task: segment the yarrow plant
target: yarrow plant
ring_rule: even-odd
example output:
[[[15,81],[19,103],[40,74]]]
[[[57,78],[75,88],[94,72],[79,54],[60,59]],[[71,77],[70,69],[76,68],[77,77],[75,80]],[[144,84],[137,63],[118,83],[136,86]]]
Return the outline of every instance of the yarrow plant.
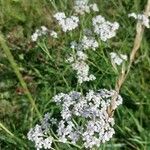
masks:
[[[90,13],[91,11],[96,12],[100,11],[99,10],[98,7],[96,3],[92,4],[90,4],[89,5],[88,0],[75,0],[75,6],[74,7],[75,13],[82,15],[84,15],[86,13]]]
[[[119,23],[117,22],[112,23],[108,21],[104,20],[106,19],[100,15],[99,15],[95,17],[94,17],[92,21],[93,21],[94,32],[99,36],[102,41],[106,41],[111,38],[115,36],[116,36],[116,32],[119,28]]]
[[[79,50],[76,52],[77,53],[71,56],[66,60],[70,63],[71,63],[71,65],[73,69],[73,70],[77,71],[77,75],[78,81],[80,84],[86,81],[88,81],[95,80],[96,78],[93,74],[89,74],[89,69],[90,69],[88,64],[86,62],[87,58],[88,58],[86,54],[82,51]]]
[[[78,17],[74,16],[66,17],[65,13],[63,12],[59,12],[55,14],[54,17],[58,22],[58,23],[61,27],[64,32],[70,31],[78,27],[79,19]]]
[[[119,65],[120,65],[125,61],[127,61],[127,55],[119,54],[121,55],[116,54],[115,52],[111,52],[110,54],[112,62],[113,63]]]
[[[38,149],[53,149],[53,145],[58,145],[55,143],[60,142],[75,146],[81,149],[92,149],[96,147],[100,147],[100,145],[108,141],[112,138],[115,133],[114,129],[115,121],[112,112],[116,109],[122,104],[123,100],[119,93],[120,88],[126,76],[124,68],[122,67],[121,75],[116,83],[115,90],[101,89],[96,91],[91,89],[87,92],[80,91],[70,91],[68,94],[64,93],[59,93],[54,96],[51,101],[58,108],[56,112],[58,117],[55,117],[55,109],[53,114],[47,113],[44,117],[40,124],[35,125],[28,133],[28,139],[35,143],[35,147]],[[90,81],[96,80],[96,76],[90,73],[90,67],[88,63],[88,59],[89,57],[88,52],[94,52],[101,47],[100,43],[104,43],[114,37],[115,37],[119,28],[119,23],[107,21],[104,17],[100,15],[96,15],[91,19],[89,24],[93,26],[80,31],[80,38],[76,38],[70,34],[72,42],[70,48],[69,46],[70,53],[68,54],[67,61],[76,72],[78,81],[77,82],[77,86],[79,82],[81,89],[82,87],[82,83]],[[75,0],[74,3],[75,3],[73,15],[67,17],[64,12],[56,12],[53,16],[57,22],[62,31],[68,36],[67,32],[71,32],[77,28],[82,29],[80,22],[81,17],[77,15],[91,14],[90,11],[99,12],[98,6],[94,3],[95,4],[89,4],[88,0]],[[121,54],[112,52],[109,53],[112,63],[118,66],[122,64],[128,59],[126,54]],[[133,13],[128,16],[133,17],[141,22],[142,25],[149,27],[149,21],[147,16],[140,14],[137,15]],[[41,26],[41,30],[37,30],[32,36],[32,40],[36,41],[38,37],[47,33],[48,29]],[[57,40],[57,32],[52,30],[49,35]],[[132,63],[132,59],[133,55],[131,53],[130,59],[130,63],[127,71],[128,72]],[[134,51],[137,50],[133,48],[133,52],[135,55]],[[135,38],[135,43],[137,42]]]
[[[34,142],[37,149],[48,149],[52,148],[52,143],[56,142],[69,143],[76,145],[82,141],[84,147],[88,149],[95,147],[99,147],[103,143],[110,140],[115,132],[113,128],[114,124],[114,119],[112,116],[110,117],[107,111],[108,107],[110,107],[112,97],[116,91],[112,90],[101,89],[97,91],[90,90],[84,95],[82,92],[72,91],[68,94],[61,93],[56,95],[52,99],[60,109],[60,117],[55,119],[50,117],[50,114],[46,114],[44,118],[41,122],[41,124],[37,124],[34,128],[31,128],[28,134],[28,139]],[[87,51],[96,51],[99,47],[98,39],[96,39],[95,34],[96,33],[100,39],[100,40],[105,41],[115,36],[116,35],[116,31],[119,27],[119,24],[117,22],[111,23],[105,20],[102,16],[98,15],[91,20],[91,23],[93,23],[93,27],[90,29],[84,29],[82,38],[77,42],[75,41],[71,42],[70,50],[72,50],[70,55],[67,59],[67,62],[72,65],[72,69],[76,71],[77,75],[78,82],[80,85],[84,82],[95,80],[96,78],[94,75],[89,73],[90,67],[88,64],[88,56]],[[63,32],[70,32],[80,26],[79,17],[75,15],[69,17],[68,18],[64,12],[58,12],[54,14],[54,17],[57,21]],[[76,0],[74,9],[76,14],[82,15],[91,11],[99,12],[99,10],[96,4],[89,4],[86,0],[80,1]],[[117,99],[115,105],[115,109],[122,103],[122,99],[120,95],[117,95]],[[57,39],[57,32],[52,30],[49,35],[56,39]],[[40,36],[47,33],[48,29],[47,29],[39,35]],[[32,36],[35,37],[33,41],[36,41],[38,36]]]
[[[37,41],[37,39],[43,35],[46,35],[48,31],[48,30],[45,26],[41,26],[41,28],[40,29],[36,29],[35,34],[34,32],[32,36],[31,37],[31,38],[33,42]]]
[[[150,23],[148,16],[147,16],[143,14],[139,14],[132,13],[128,14],[128,17],[131,17],[135,19],[136,19],[142,23],[145,27],[150,28],[150,26],[149,21]]]
[[[50,36],[54,38],[57,38],[58,37],[57,32],[53,31],[55,30],[50,31],[47,27],[43,26],[41,26],[40,29],[36,29],[36,31],[32,34],[31,39],[33,42],[36,42],[38,39],[39,38],[49,33],[50,33]]]
[[[114,124],[114,118],[109,116],[107,112],[107,109],[110,105],[111,99],[115,92],[115,91],[111,90],[109,91],[105,89],[102,89],[95,92],[93,90],[89,90],[83,97],[83,94],[75,91],[73,91],[68,94],[61,93],[57,95],[52,98],[55,103],[62,108],[60,114],[61,118],[59,119],[55,119],[50,117],[50,114],[46,114],[40,125],[37,124],[34,128],[30,129],[29,133],[28,134],[28,139],[34,142],[37,149],[44,148],[46,149],[51,147],[52,142],[55,141],[53,137],[49,135],[48,134],[47,130],[55,125],[57,129],[54,132],[57,138],[58,142],[67,143],[77,144],[78,142],[82,140],[85,148],[91,148],[95,146],[98,147],[103,143],[110,140],[115,132],[113,128]],[[118,95],[117,100],[115,104],[117,108],[121,103],[122,105],[122,100],[121,96]],[[81,118],[85,118],[85,120],[79,124],[78,123],[80,122]]]
[[[89,37],[85,36],[84,36],[81,42],[82,45],[84,50],[91,49],[95,51],[96,49],[96,47],[97,49],[99,45],[95,38],[90,36]]]

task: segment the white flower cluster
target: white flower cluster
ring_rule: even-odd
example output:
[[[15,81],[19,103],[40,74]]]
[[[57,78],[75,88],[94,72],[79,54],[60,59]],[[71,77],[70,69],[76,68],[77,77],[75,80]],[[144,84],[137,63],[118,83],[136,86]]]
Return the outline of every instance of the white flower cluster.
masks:
[[[44,148],[45,149],[49,149],[51,148],[52,140],[53,140],[52,136],[49,136],[48,133],[50,126],[50,125],[54,123],[54,119],[52,119],[54,118],[50,119],[50,116],[48,112],[47,114],[45,114],[44,118],[41,124],[42,125],[38,125],[38,124],[33,128],[31,128],[27,135],[28,139],[32,141],[33,142],[35,142],[35,146],[37,150]]]
[[[110,53],[110,54],[112,62],[113,63],[119,65],[120,65],[125,61],[127,61],[127,55],[123,55],[123,54],[118,55],[117,53],[113,52]]]
[[[28,139],[34,142],[35,142],[35,146],[37,150],[42,149],[50,149],[53,141],[53,137],[47,134],[49,134],[52,127],[54,124],[56,129],[54,132],[58,138],[59,141],[65,143],[70,142],[74,144],[77,144],[77,142],[82,140],[84,144],[85,148],[89,149],[95,146],[99,147],[101,143],[103,143],[110,140],[115,132],[113,128],[114,122],[114,118],[110,117],[107,112],[107,109],[110,105],[112,97],[116,92],[112,90],[109,91],[105,89],[102,89],[95,92],[91,90],[85,94],[87,95],[83,96],[80,92],[73,91],[68,94],[61,93],[57,95],[55,95],[52,99],[55,103],[61,107],[61,118],[58,120],[51,118],[49,113],[45,114],[45,116],[40,125],[37,124],[33,129],[32,127],[28,133]],[[122,105],[122,99],[120,95],[119,94],[115,103],[116,109],[121,103]],[[83,120],[82,122],[80,121]]]
[[[32,34],[31,38],[33,42],[37,41],[38,37],[43,36],[41,35],[46,35],[48,31],[48,30],[45,26],[41,26],[41,28],[40,29],[36,29],[35,33]]]
[[[38,38],[44,35],[45,35],[50,32],[50,36],[54,38],[55,38],[59,37],[57,36],[57,32],[53,31],[54,30],[50,31],[44,26],[40,26],[42,27],[40,29],[36,29],[35,33],[32,34],[31,38],[33,42],[36,42]]]
[[[148,16],[147,16],[143,14],[139,14],[131,13],[127,15],[129,16],[127,17],[132,17],[140,21],[145,27],[150,28],[149,21],[149,20]]]
[[[78,27],[79,22],[79,18],[75,16],[67,17],[66,16],[64,12],[57,12],[54,16],[54,17],[58,22],[58,23],[61,27],[64,32],[70,31]]]
[[[99,11],[98,7],[96,3],[92,4],[88,4],[88,0],[75,0],[75,4],[74,9],[77,14],[84,15],[86,13],[90,13],[91,11],[98,12]]]
[[[96,47],[97,49],[99,45],[98,44],[98,43],[94,37],[88,36],[83,36],[83,38],[81,42],[82,45],[84,50],[90,49],[95,50],[96,50]]]
[[[89,69],[90,69],[88,64],[86,62],[88,58],[88,56],[83,52],[86,50],[91,49],[95,51],[98,47],[99,45],[95,38],[92,35],[91,37],[91,32],[90,35],[84,35],[81,41],[82,42],[76,43],[75,41],[71,42],[71,48],[75,50],[73,54],[66,60],[70,63],[71,63],[71,65],[73,69],[73,70],[77,71],[78,84],[79,83],[81,84],[86,81],[91,81],[96,79],[96,78],[93,74],[89,74]],[[88,34],[90,31],[91,30],[88,30]]]
[[[94,31],[98,36],[99,34],[99,36],[102,41],[106,41],[111,38],[115,36],[116,36],[116,32],[119,28],[119,23],[117,22],[112,23],[108,21],[104,20],[106,19],[100,15],[97,16],[92,19],[94,30]]]
[[[76,50],[75,53],[72,54],[67,60],[67,62],[71,63],[71,65],[73,69],[73,70],[77,71],[77,73],[78,83],[82,84],[83,82],[88,81],[95,80],[96,78],[93,74],[89,74],[89,69],[90,69],[88,64],[86,62],[88,58],[88,57],[84,52],[84,50],[91,49],[95,51],[98,46],[99,46],[97,41],[96,40],[93,36],[88,36],[84,35],[80,43],[76,43],[74,40],[71,44],[71,48],[75,50]]]
[[[50,32],[51,37],[56,38],[58,38],[58,36],[57,32],[53,31]]]
[[[73,143],[74,144],[79,140],[83,140],[85,148],[91,148],[95,146],[99,147],[101,143],[103,143],[110,140],[115,132],[113,128],[114,122],[114,118],[108,116],[107,109],[110,105],[111,100],[112,96],[117,92],[113,91],[114,90],[109,91],[105,89],[98,90],[100,91],[95,92],[91,89],[84,97],[81,93],[73,91],[68,94],[61,93],[53,97],[53,101],[54,101],[59,105],[62,107],[61,115],[62,119],[59,123],[58,125],[57,136],[58,136],[60,141],[64,143],[68,141]],[[116,109],[121,103],[122,105],[122,99],[120,95],[118,95],[115,105],[116,105]],[[82,124],[78,125],[78,121],[82,118],[84,121],[86,117],[86,121]]]
[[[71,65],[73,69],[73,70],[77,71],[77,73],[78,83],[82,84],[83,82],[88,81],[95,80],[96,78],[93,74],[89,74],[89,69],[90,69],[88,64],[86,62],[87,58],[88,58],[86,54],[82,51],[81,50],[77,50],[76,54],[74,54],[66,60],[70,63],[71,63]]]
[[[112,97],[117,94],[117,98],[114,105],[115,109],[122,104],[122,98],[113,90],[101,89],[97,91],[89,90],[85,95],[85,96],[81,93],[73,91],[68,94],[61,93],[53,97],[53,102],[56,102],[60,109],[60,117],[57,119],[51,118],[49,113],[45,115],[40,125],[38,124],[28,132],[28,139],[35,143],[36,150],[43,149],[48,149],[52,148],[53,141],[61,142],[65,143],[69,142],[70,143],[75,144],[83,142],[84,148],[90,149],[96,146],[99,147],[101,143],[105,143],[105,142],[110,140],[115,132],[113,128],[114,124],[114,119],[112,116],[110,117],[107,111],[111,104]],[[95,51],[99,46],[94,34],[98,35],[102,41],[106,41],[116,35],[116,32],[119,28],[119,24],[116,22],[112,23],[106,20],[100,14],[92,19],[94,30],[86,30],[83,37],[79,43],[73,42],[71,43],[71,47],[73,50],[73,52],[67,60],[71,65],[73,69],[77,72],[78,83],[81,84],[87,81],[95,80],[96,78],[94,75],[89,73],[90,68],[87,63],[88,57],[85,52],[89,49]],[[63,32],[71,31],[78,27],[79,23],[79,19],[77,16],[73,16],[67,17],[64,12],[57,12],[54,16],[58,23],[61,27]],[[75,0],[75,4],[74,8],[76,13],[82,15],[86,13],[90,13],[92,11],[97,12],[99,10],[96,4],[88,4],[88,0]],[[44,35],[48,32],[50,32],[50,35],[54,38],[58,37],[56,31],[49,31],[46,27],[42,26],[41,30],[37,30],[32,36],[32,40],[36,41],[38,37]],[[127,56],[121,54],[119,55],[114,52],[110,53],[111,59],[114,64],[120,65],[122,62],[127,60]],[[56,137],[52,137],[53,134]]]

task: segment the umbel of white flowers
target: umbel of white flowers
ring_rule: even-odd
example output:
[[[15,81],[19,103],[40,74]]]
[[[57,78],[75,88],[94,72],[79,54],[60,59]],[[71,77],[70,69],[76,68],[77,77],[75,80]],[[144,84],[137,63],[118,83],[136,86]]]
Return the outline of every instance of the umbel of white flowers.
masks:
[[[89,73],[90,68],[88,64],[86,62],[88,58],[88,56],[84,53],[83,49],[84,50],[92,46],[91,44],[85,44],[86,41],[83,38],[84,42],[84,46],[81,44],[83,44],[83,40],[80,44],[75,43],[77,42],[72,42],[71,44],[71,48],[75,50],[75,53],[71,54],[71,56],[67,59],[67,63],[68,61],[71,65],[73,70],[74,70],[78,73],[77,74],[78,83],[81,84],[86,81],[96,80],[95,79],[97,78],[94,75]],[[95,49],[97,47],[94,47],[94,51]]]
[[[76,28],[77,26],[78,28],[79,18],[75,16],[66,17],[65,13],[63,12],[57,12],[54,16],[54,17],[58,22],[58,23],[61,27],[64,32],[70,31]]]
[[[75,3],[74,7],[75,13],[82,15],[84,15],[86,13],[90,13],[91,11],[96,12],[100,11],[99,10],[98,7],[96,3],[90,4],[89,5],[88,0],[75,0]]]
[[[117,22],[112,23],[108,21],[104,20],[106,19],[100,15],[97,16],[92,19],[94,30],[95,33],[99,36],[102,41],[106,41],[111,38],[115,36],[116,36],[116,32],[119,28],[119,23]]]
[[[40,29],[36,29],[34,33],[32,34],[31,39],[34,43],[35,42],[37,41],[39,37],[46,35],[48,33],[50,33],[50,36],[54,38],[57,38],[58,37],[56,32],[52,30],[53,31],[50,31],[46,28],[48,27],[42,26],[41,25]]]
[[[110,105],[112,96],[116,93],[115,91],[111,90],[102,89],[95,92],[91,90],[85,94],[85,96],[78,92],[74,91],[73,91],[68,94],[61,93],[53,97],[53,101],[61,108],[60,117],[60,119],[57,119],[51,118],[49,113],[46,114],[43,120],[40,125],[37,125],[28,132],[28,139],[34,142],[37,149],[42,149],[42,148],[46,149],[50,148],[54,138],[49,134],[53,128],[56,129],[54,132],[58,138],[58,141],[64,143],[70,142],[73,144],[77,144],[82,141],[85,148],[89,149],[95,146],[99,147],[101,143],[105,143],[105,142],[110,140],[115,132],[113,128],[114,124],[114,118],[109,116],[107,112],[107,109]],[[116,109],[121,103],[122,105],[122,99],[120,95],[119,94],[115,103]]]
[[[127,61],[127,55],[123,55],[123,54],[118,55],[117,53],[113,52],[110,53],[112,63],[119,65],[120,65],[125,61]]]
[[[48,30],[45,26],[41,26],[41,28],[40,29],[36,29],[35,33],[32,34],[31,38],[33,42],[37,41],[38,37],[42,36],[43,35],[47,35],[45,34],[49,31]]]
[[[96,78],[93,74],[89,74],[89,67],[87,63],[85,62],[84,58],[85,56],[85,60],[87,58],[86,53],[85,55],[82,51],[78,51],[76,55],[76,59],[73,59],[73,61],[69,63],[73,63],[71,64],[73,69],[73,70],[77,71],[77,75],[78,81],[80,84],[86,81],[88,81],[95,80]],[[68,60],[71,58],[72,58],[74,57],[70,57]]]
[[[136,19],[142,23],[142,25],[143,25],[148,28],[150,28],[150,26],[149,21],[150,23],[148,16],[147,16],[143,14],[139,14],[132,13],[128,14],[128,17],[134,17],[132,18]]]

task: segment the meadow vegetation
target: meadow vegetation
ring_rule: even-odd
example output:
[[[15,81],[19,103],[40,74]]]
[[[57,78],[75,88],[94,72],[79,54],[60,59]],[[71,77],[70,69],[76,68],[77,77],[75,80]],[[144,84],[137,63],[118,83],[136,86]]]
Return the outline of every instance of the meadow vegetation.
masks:
[[[110,59],[110,53],[115,52],[129,56],[132,48],[136,32],[136,20],[128,18],[128,14],[133,12],[138,13],[142,13],[147,2],[146,0],[90,0],[90,2],[96,2],[100,11],[80,16],[80,27],[68,33],[62,31],[53,16],[57,12],[65,12],[67,16],[72,15],[73,11],[72,7],[74,4],[72,0],[11,0],[0,0],[0,29],[6,41],[3,47],[9,50],[5,52],[0,45],[0,150],[30,150],[35,149],[34,144],[27,139],[27,134],[32,127],[39,123],[40,117],[43,117],[45,113],[49,112],[59,118],[59,108],[53,103],[52,98],[59,93],[68,93],[71,91],[77,91],[85,93],[90,89],[96,90],[101,89],[114,89],[115,83],[121,68],[117,70],[112,66]],[[117,108],[114,115],[115,119],[115,126],[114,124],[115,133],[110,141],[104,143],[96,150],[150,150],[150,41],[150,29],[146,28],[143,37],[141,46],[137,53],[129,74],[121,89],[120,94],[123,99],[123,104]],[[91,26],[90,21],[94,16],[99,14],[103,16],[111,22],[118,22],[120,26],[116,34],[116,36],[106,42],[98,41],[100,46],[94,51],[90,50],[87,51],[88,58],[87,62],[90,67],[90,71],[97,79],[79,84],[77,78],[76,73],[66,60],[71,52],[70,43],[75,40],[78,41],[82,39],[83,35],[83,30]],[[31,37],[37,28],[38,30],[41,26],[45,26],[50,30],[56,30],[59,38],[54,38],[48,35],[42,36],[38,42],[33,42]],[[54,149],[67,150],[65,149],[75,150],[80,148],[67,144],[58,143],[53,145]],[[7,53],[10,49],[14,59]],[[16,63],[14,66],[14,60]]]

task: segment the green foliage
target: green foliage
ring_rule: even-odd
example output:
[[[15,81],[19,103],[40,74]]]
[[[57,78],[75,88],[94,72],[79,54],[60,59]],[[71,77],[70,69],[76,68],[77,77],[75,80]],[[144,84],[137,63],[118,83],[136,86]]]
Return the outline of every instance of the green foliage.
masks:
[[[30,42],[30,36],[36,29],[42,25],[44,25],[51,29],[58,28],[54,26],[52,19],[52,13],[57,10],[70,12],[69,8],[73,5],[72,0],[70,3],[66,0],[42,0],[0,0],[0,29],[6,37],[9,46],[25,82],[28,87],[30,92],[34,98],[39,111],[42,115],[47,112],[52,112],[57,108],[52,104],[51,99],[57,92],[67,92],[73,89],[81,90],[80,86],[76,85],[77,80],[71,68],[65,63],[65,59],[70,50],[68,46],[72,39],[79,39],[78,34],[83,35],[78,31],[67,37],[62,33],[59,33],[60,36],[59,41],[54,40],[50,38],[42,40],[40,44],[36,45]],[[150,53],[149,49],[150,45],[148,41],[150,35],[146,33],[143,40],[141,48],[137,55],[136,60],[126,81],[121,91],[121,94],[124,100],[124,104],[115,112],[116,124],[115,129],[116,133],[115,137],[109,142],[101,146],[100,150],[149,150],[150,148],[150,89],[150,82],[149,78],[150,70]],[[22,87],[8,61],[6,56],[0,48],[0,119],[3,124],[13,135],[9,134],[4,128],[0,127],[0,149],[5,150],[31,150],[35,148],[30,141],[28,141],[26,137],[28,130],[38,122],[38,114],[34,111],[25,94],[24,88]],[[129,54],[131,50],[135,33],[135,23],[128,19],[127,14],[131,12],[140,12],[144,7],[146,0],[142,1],[138,0],[133,1],[129,0],[124,1],[118,0],[97,0],[100,9],[100,13],[108,19],[118,21],[121,25],[117,37],[107,43],[107,45],[102,44],[100,49],[95,52],[88,52],[90,57],[89,62],[92,71],[97,78],[96,80],[89,83],[84,83],[82,90],[105,88],[113,88],[118,74],[114,71],[108,59],[109,52],[114,51],[118,51]],[[76,150],[76,148],[60,144],[57,146],[62,150],[71,149]],[[88,27],[87,20],[91,18],[92,14],[84,18],[82,28]],[[45,52],[48,51],[49,55]]]

